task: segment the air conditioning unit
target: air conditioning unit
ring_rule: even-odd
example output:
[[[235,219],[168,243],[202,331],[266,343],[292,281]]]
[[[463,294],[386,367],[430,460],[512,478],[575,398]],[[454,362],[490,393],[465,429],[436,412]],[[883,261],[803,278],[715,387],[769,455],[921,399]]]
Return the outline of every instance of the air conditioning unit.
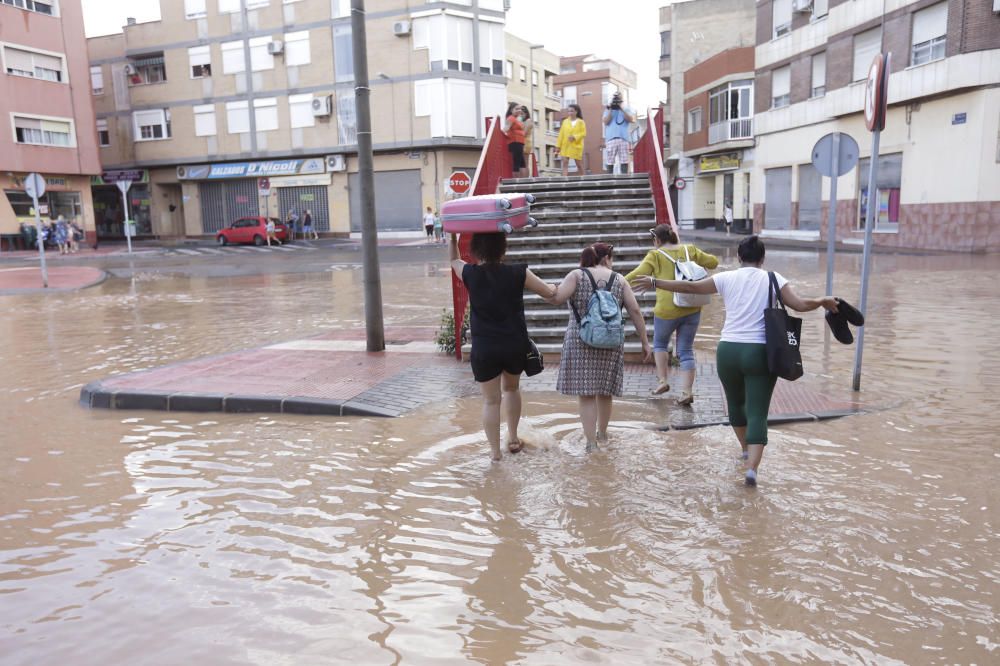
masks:
[[[799,12],[806,12],[811,11],[813,2],[813,0],[792,0],[792,6],[794,11]]]
[[[405,36],[410,34],[411,30],[411,26],[410,22],[405,20],[395,21],[393,24],[393,34],[397,36]]]
[[[326,157],[326,162],[328,171],[335,172],[341,172],[346,171],[347,166],[345,157],[341,154],[331,155]]]
[[[327,96],[315,97],[312,102],[312,110],[313,116],[320,117],[332,115],[333,102],[332,95],[325,95]]]
[[[281,41],[272,41],[268,43],[267,50],[270,55],[279,55],[283,53],[284,47],[284,43]]]
[[[186,166],[177,166],[176,169],[176,174],[178,179],[183,179],[187,176]]]

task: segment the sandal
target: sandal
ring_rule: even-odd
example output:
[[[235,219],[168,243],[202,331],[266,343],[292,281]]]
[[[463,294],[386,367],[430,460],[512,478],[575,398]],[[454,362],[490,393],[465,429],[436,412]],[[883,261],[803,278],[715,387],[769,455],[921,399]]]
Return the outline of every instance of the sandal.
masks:
[[[670,385],[666,382],[659,382],[656,388],[652,389],[651,392],[652,395],[659,395],[665,393],[670,390]]]
[[[694,398],[692,392],[684,391],[680,397],[676,401],[677,406],[688,406],[692,404]]]
[[[507,448],[509,452],[513,454],[519,452],[523,449],[523,445],[518,438],[507,443]]]

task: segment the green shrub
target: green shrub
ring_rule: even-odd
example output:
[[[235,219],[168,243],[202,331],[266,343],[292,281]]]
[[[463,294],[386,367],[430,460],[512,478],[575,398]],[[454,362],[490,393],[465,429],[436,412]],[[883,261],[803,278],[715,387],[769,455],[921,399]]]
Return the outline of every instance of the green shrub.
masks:
[[[442,313],[439,331],[436,336],[435,341],[440,351],[444,352],[450,355],[454,355],[456,350],[455,337],[455,329],[454,314],[452,310],[444,309]],[[469,318],[470,310],[467,308],[464,315],[461,337],[462,344],[468,341],[469,325]]]

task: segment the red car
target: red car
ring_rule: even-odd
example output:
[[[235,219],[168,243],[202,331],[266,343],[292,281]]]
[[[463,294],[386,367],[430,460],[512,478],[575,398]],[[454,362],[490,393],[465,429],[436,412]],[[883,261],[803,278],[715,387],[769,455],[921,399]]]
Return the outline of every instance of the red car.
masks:
[[[232,243],[252,243],[259,246],[266,244],[267,236],[267,217],[257,217],[239,218],[228,227],[219,231],[216,238],[218,245],[222,246]],[[275,236],[282,242],[286,242],[288,238],[288,229],[278,218],[271,218],[275,225]]]

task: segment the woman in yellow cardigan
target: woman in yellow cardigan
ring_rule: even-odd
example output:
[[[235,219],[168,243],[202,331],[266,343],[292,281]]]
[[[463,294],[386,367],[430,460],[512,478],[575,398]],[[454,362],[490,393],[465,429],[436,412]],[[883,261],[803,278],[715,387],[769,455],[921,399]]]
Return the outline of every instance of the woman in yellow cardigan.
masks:
[[[585,122],[582,117],[579,105],[571,103],[568,107],[568,117],[562,121],[556,147],[557,152],[562,158],[562,176],[568,176],[569,159],[576,162],[578,175],[583,175],[583,167],[582,162],[584,143],[587,131]]]
[[[693,386],[696,366],[693,344],[700,321],[701,307],[679,307],[674,304],[672,293],[658,289],[654,311],[654,357],[659,384],[652,392],[655,396],[669,391],[668,375],[670,362],[669,353],[669,340],[676,329],[677,333],[676,352],[680,361],[681,393],[676,401],[678,405],[690,405],[693,401]],[[675,279],[675,262],[689,259],[708,270],[718,267],[718,258],[692,245],[680,245],[675,231],[667,223],[650,230],[654,246],[636,269],[626,275],[626,280],[630,282],[637,276],[651,275],[658,279]]]

